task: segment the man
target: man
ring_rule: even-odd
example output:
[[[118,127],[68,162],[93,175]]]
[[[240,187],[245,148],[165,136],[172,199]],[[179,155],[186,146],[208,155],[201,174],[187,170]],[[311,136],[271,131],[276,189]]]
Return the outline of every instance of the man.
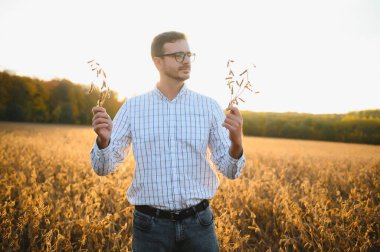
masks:
[[[214,217],[207,201],[214,196],[219,183],[217,176],[211,167],[206,154],[209,146],[212,160],[217,168],[225,176],[231,179],[238,178],[245,163],[242,144],[242,116],[237,108],[231,107],[227,117],[215,100],[190,90],[183,82],[190,78],[191,62],[195,56],[190,50],[185,34],[177,32],[166,32],[156,36],[152,42],[151,51],[152,59],[161,77],[153,91],[128,99],[122,106],[116,115],[113,122],[103,107],[93,107],[93,128],[98,136],[91,152],[91,159],[94,170],[98,175],[106,175],[115,170],[116,166],[123,161],[132,143],[134,157],[136,164],[133,180],[127,192],[128,201],[135,206],[133,222],[133,238],[132,247],[134,251],[218,251],[218,243],[214,223]]]

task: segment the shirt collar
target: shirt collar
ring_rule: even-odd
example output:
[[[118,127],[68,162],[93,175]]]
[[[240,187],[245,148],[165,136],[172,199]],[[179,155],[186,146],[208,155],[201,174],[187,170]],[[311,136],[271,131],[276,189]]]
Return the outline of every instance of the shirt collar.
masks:
[[[179,98],[186,93],[188,89],[187,90],[187,86],[185,82],[180,90],[180,91],[175,98],[171,101],[169,101],[169,99],[157,88],[157,84],[155,87],[153,91],[161,100],[166,100],[170,102],[173,102]]]

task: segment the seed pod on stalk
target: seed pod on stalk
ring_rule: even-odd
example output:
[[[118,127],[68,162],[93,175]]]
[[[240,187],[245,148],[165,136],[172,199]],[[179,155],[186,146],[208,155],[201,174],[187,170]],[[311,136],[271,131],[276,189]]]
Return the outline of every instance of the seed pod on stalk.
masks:
[[[229,107],[233,105],[238,105],[240,99],[241,103],[246,101],[240,97],[246,89],[252,92],[253,92],[251,82],[249,81],[248,74],[250,70],[249,68],[246,69],[241,73],[237,76],[235,76],[234,72],[231,67],[232,63],[236,62],[235,61],[229,59],[227,63],[228,73],[228,74],[225,78],[228,88],[229,88],[231,97],[228,106]],[[256,65],[253,65],[253,68],[256,68]],[[259,93],[260,92],[256,91],[255,94]]]
[[[90,93],[95,89],[99,90],[99,97],[96,105],[102,107],[106,99],[106,98],[110,98],[110,90],[108,85],[107,84],[106,79],[106,75],[105,71],[101,68],[99,62],[98,64],[95,60],[91,60],[87,62],[90,66],[92,71],[96,71],[96,77],[95,81],[92,82],[91,85],[89,92]],[[95,85],[95,83],[99,83],[99,85]]]

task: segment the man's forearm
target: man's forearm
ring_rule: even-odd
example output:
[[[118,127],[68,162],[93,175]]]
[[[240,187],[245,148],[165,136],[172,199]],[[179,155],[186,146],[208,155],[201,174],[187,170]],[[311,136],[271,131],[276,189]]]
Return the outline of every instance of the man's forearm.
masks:
[[[97,136],[96,142],[98,146],[99,149],[103,149],[107,147],[108,147],[109,144],[110,142],[109,138],[108,140],[102,140],[98,137]]]
[[[235,159],[239,159],[242,155],[243,153],[243,149],[242,144],[237,144],[232,142],[230,147],[229,152],[230,156]]]

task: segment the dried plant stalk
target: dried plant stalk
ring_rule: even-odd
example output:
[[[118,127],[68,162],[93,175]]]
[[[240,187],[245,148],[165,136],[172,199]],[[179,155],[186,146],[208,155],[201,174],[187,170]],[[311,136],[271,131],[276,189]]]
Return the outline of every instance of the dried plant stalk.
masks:
[[[107,84],[106,79],[106,75],[105,71],[101,68],[99,63],[95,62],[95,60],[91,60],[87,62],[90,66],[92,71],[96,71],[96,78],[98,81],[100,77],[101,82],[97,82],[102,84],[100,88],[94,84],[94,80],[91,84],[91,86],[89,92],[90,93],[95,89],[99,90],[99,97],[96,105],[102,107],[106,99],[106,98],[110,98],[110,90],[108,85]]]
[[[250,81],[249,80],[248,76],[250,69],[248,68],[246,69],[241,73],[237,76],[234,75],[234,71],[232,70],[231,65],[236,61],[229,59],[227,63],[228,73],[227,77],[224,79],[227,81],[227,85],[230,91],[230,95],[231,95],[230,101],[228,105],[229,108],[233,105],[238,105],[239,101],[244,102],[246,101],[241,98],[241,96],[246,89],[252,92],[253,92],[252,85]],[[253,63],[253,68],[257,68],[256,67]],[[260,92],[256,91],[255,94],[259,93]]]

